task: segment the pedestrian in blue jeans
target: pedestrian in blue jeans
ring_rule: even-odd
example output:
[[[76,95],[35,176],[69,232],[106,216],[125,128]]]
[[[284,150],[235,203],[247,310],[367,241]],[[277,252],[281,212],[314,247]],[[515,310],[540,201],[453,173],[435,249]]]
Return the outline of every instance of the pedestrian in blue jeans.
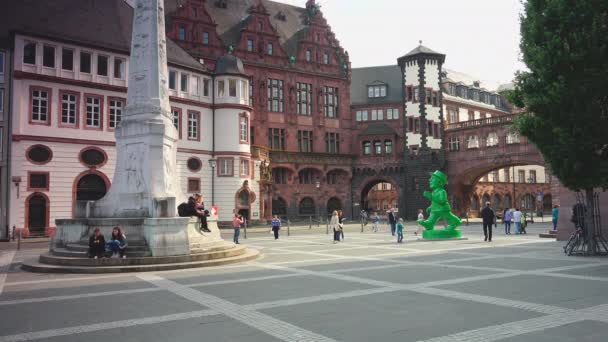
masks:
[[[399,223],[398,221],[397,227],[398,243],[402,243],[403,242],[403,238],[404,222],[402,218],[399,218]]]
[[[391,208],[388,214],[389,224],[390,222],[392,236],[395,236],[396,228],[396,223],[397,223],[393,208]]]
[[[522,223],[521,225],[522,212],[518,209],[520,208],[516,208],[515,212],[513,214],[513,220],[515,221],[516,233],[517,234],[521,234],[522,232]]]
[[[510,234],[511,224],[511,213],[509,209],[507,207],[504,212],[503,219],[505,227],[505,234],[508,235]]]
[[[235,215],[233,220],[234,236],[233,240],[235,244],[239,244],[240,229],[242,224],[244,224],[244,220],[242,215],[236,214]]]

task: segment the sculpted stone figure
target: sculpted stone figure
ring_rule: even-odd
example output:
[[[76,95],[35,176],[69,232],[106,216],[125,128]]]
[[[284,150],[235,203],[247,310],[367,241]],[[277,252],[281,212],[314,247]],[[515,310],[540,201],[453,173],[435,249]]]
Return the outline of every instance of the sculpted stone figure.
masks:
[[[449,204],[446,190],[444,189],[448,182],[447,176],[442,172],[438,170],[432,174],[429,183],[432,192],[426,191],[422,195],[431,201],[431,205],[427,208],[427,212],[431,215],[425,220],[417,220],[418,223],[425,228],[422,236],[426,239],[453,238],[461,236],[461,232],[456,229],[461,223],[461,219],[452,213],[451,208]],[[443,218],[448,224],[444,230],[435,230],[434,227],[437,221]]]

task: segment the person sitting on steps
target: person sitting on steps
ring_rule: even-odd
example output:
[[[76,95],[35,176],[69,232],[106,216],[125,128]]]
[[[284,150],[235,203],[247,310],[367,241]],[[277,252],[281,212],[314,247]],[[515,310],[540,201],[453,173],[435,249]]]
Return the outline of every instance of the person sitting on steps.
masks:
[[[199,218],[199,229],[205,232],[210,232],[207,226],[206,218],[207,214],[202,203],[202,196],[199,203],[194,196],[190,196],[186,205],[185,212],[186,212],[184,216],[190,216],[190,217],[194,216]],[[182,216],[181,212],[179,216]],[[180,205],[181,206],[184,204]],[[178,209],[179,211],[179,206]]]
[[[111,258],[126,258],[125,252],[128,245],[127,242],[126,237],[121,231],[120,227],[114,227],[111,235],[111,239],[108,243],[109,249],[113,252]]]
[[[98,259],[99,258],[103,258],[105,254],[105,239],[99,228],[94,228],[94,234],[90,237],[89,242],[89,250],[88,254],[90,258]]]

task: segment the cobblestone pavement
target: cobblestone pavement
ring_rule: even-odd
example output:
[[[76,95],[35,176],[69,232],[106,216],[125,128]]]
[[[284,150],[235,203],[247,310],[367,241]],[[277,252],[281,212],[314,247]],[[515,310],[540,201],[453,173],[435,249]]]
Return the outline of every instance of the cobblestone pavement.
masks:
[[[344,243],[334,244],[323,228],[295,231],[289,238],[284,233],[278,241],[262,230],[242,241],[263,251],[263,258],[246,264],[203,269],[132,274],[82,275],[33,274],[20,271],[19,263],[44,251],[45,244],[25,244],[19,252],[6,245],[0,247],[0,341],[350,341],[551,341],[605,341],[608,334],[608,258],[565,257],[561,251],[562,243],[537,237],[549,225],[536,223],[526,235],[504,235],[496,228],[493,243],[484,242],[479,223],[464,227],[467,240],[428,242],[416,241],[411,228],[406,228],[406,243],[398,244],[385,227],[377,234],[353,224],[347,229]]]

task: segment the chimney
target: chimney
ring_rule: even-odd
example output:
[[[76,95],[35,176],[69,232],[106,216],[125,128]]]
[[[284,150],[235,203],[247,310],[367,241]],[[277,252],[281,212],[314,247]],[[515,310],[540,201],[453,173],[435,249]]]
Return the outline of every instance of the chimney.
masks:
[[[480,86],[480,81],[474,81],[473,83],[474,87],[479,88]]]

